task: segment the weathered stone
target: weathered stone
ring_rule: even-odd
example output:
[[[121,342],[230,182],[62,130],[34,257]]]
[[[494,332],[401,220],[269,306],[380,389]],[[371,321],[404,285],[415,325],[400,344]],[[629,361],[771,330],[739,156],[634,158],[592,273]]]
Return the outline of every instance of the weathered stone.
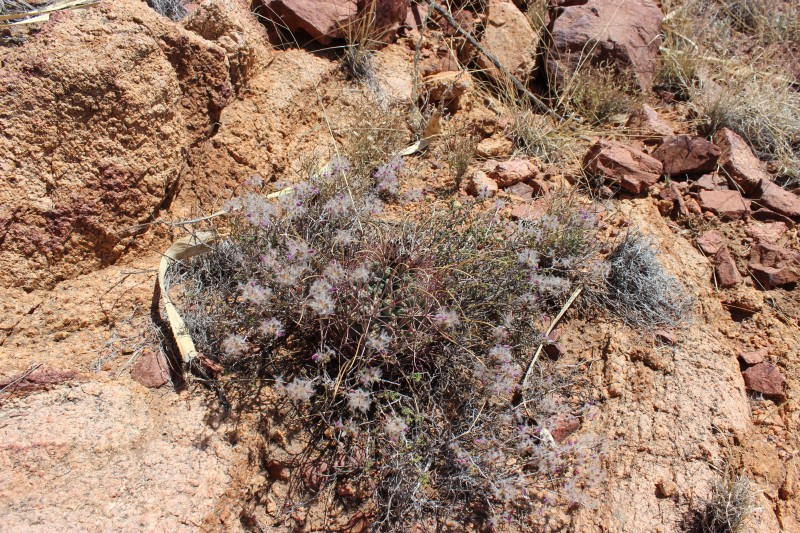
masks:
[[[746,388],[750,391],[760,393],[766,396],[779,397],[784,397],[784,378],[778,368],[766,362],[762,362],[748,368],[742,372]]]
[[[800,253],[778,246],[762,242],[756,244],[752,247],[748,267],[755,278],[766,288],[783,285],[800,281]]]
[[[691,184],[692,189],[712,190],[728,190],[727,180],[717,174],[705,174]]]
[[[564,442],[567,438],[578,430],[581,426],[580,419],[570,414],[561,414],[553,417],[549,420],[549,429],[554,441],[558,443]]]
[[[703,209],[714,213],[724,219],[731,220],[743,218],[747,214],[748,210],[746,203],[739,192],[734,190],[726,191],[701,191],[699,194],[700,203]]]
[[[662,480],[656,485],[658,497],[663,498],[670,498],[674,496],[677,492],[678,488],[677,484],[673,481],[669,480]]]
[[[747,144],[738,134],[727,128],[723,128],[716,132],[713,138],[716,145],[720,148],[721,152],[719,159],[719,164],[733,181],[737,185],[747,194],[751,193],[765,180],[769,181],[769,176],[765,171],[761,162],[752,152]]]
[[[518,183],[506,189],[507,192],[512,194],[524,200],[531,200],[533,197],[534,189],[530,185],[523,183]]]
[[[698,246],[698,247],[702,252],[708,256],[715,256],[719,250],[724,247],[724,239],[720,233],[714,230],[708,230],[695,240]]]
[[[468,181],[466,189],[467,193],[482,199],[489,198],[495,195],[499,190],[498,185],[493,179],[489,178],[485,172],[481,171],[476,171]]]
[[[162,386],[170,381],[170,374],[168,364],[161,351],[145,350],[140,358],[137,362],[131,369],[131,378],[149,388],[157,388]]]
[[[457,109],[459,106],[459,101],[462,95],[472,88],[472,78],[466,71],[451,71],[449,72],[443,72],[429,76],[423,79],[421,85],[422,90],[427,98],[427,103],[440,103],[449,109]]]
[[[660,116],[653,108],[644,103],[641,108],[631,113],[626,123],[626,127],[638,138],[647,143],[659,143],[664,137],[674,136],[674,131]]]
[[[634,148],[619,143],[602,140],[596,143],[587,153],[583,160],[583,169],[593,175],[599,175],[619,183],[622,188],[633,193],[641,193],[659,181],[662,171],[662,165],[660,161]]]
[[[688,217],[689,213],[684,200],[683,195],[677,183],[673,182],[669,186],[661,190],[659,195],[663,200],[669,202],[665,207],[666,214],[662,212],[662,214],[674,217]]]
[[[800,196],[793,193],[768,180],[762,180],[758,189],[760,193],[757,203],[786,216],[794,218],[800,218]]]
[[[512,152],[513,146],[512,141],[500,134],[486,138],[480,141],[476,147],[476,153],[479,157],[490,158],[502,157]]]
[[[671,175],[693,174],[710,171],[714,169],[720,154],[720,149],[712,143],[700,137],[694,137],[687,135],[679,135],[664,139],[663,143],[653,152],[652,156],[662,162],[664,174]]]
[[[488,6],[484,32],[481,41],[482,46],[499,61],[501,65],[511,73],[521,79],[529,78],[536,65],[536,55],[539,42],[539,37],[524,14],[512,3],[500,0],[491,0]],[[494,65],[487,57],[480,55],[477,62],[480,68],[491,74],[496,76],[500,74]]]
[[[538,170],[534,164],[527,160],[517,159],[509,161],[499,162],[490,160],[485,163],[484,170],[490,178],[494,180],[499,187],[505,188],[521,182],[527,182],[535,177]]]
[[[658,63],[658,51],[662,41],[661,26],[663,14],[659,6],[649,0],[587,0],[583,2],[558,2],[551,8],[549,30],[552,37],[547,56],[547,65],[557,84],[561,85],[579,66],[587,63],[592,65],[611,64],[621,71],[628,71],[641,89],[647,90],[651,88]]]
[[[303,31],[314,40],[322,44],[330,44],[334,39],[345,38],[348,32],[357,32],[360,16],[370,12],[373,19],[372,30],[375,35],[386,37],[391,29],[406,21],[409,3],[404,0],[328,0],[324,1],[310,0],[257,0],[254,4],[253,9],[259,16],[276,23],[292,32]]]
[[[745,232],[749,237],[753,238],[755,242],[766,242],[764,243],[774,244],[787,232],[789,228],[785,222],[779,222],[758,223],[754,222],[749,224],[745,227]]]
[[[739,352],[739,358],[744,364],[751,365],[755,365],[764,362],[769,352],[768,348],[761,348],[756,350],[745,352]]]
[[[715,272],[717,281],[720,287],[725,288],[731,288],[737,286],[742,283],[742,278],[739,272],[736,264],[727,247],[723,245],[716,253],[714,257]]]

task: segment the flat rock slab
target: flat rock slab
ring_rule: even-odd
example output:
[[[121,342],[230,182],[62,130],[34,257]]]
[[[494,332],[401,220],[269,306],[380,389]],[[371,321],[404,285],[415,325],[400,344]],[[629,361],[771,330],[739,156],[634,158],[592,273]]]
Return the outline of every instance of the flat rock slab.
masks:
[[[712,143],[700,137],[693,137],[689,135],[679,135],[665,138],[663,142],[651,155],[663,163],[663,172],[668,175],[695,174],[714,170],[721,152],[719,148]]]
[[[748,213],[748,207],[740,193],[734,190],[727,191],[701,191],[699,194],[700,204],[704,210],[710,211],[727,220],[741,219]]]
[[[800,253],[776,245],[760,242],[752,247],[748,267],[755,278],[766,288],[783,285],[800,281]]]
[[[752,152],[748,145],[738,134],[727,128],[723,128],[715,133],[713,140],[720,150],[719,164],[736,185],[740,187],[746,194],[752,193],[760,184],[764,180],[769,180],[769,176],[764,169],[762,163]]]
[[[742,372],[746,388],[750,391],[760,393],[766,396],[777,397],[783,397],[785,392],[783,392],[785,380],[778,368],[766,362],[762,362],[751,367]]]
[[[638,194],[658,182],[662,173],[662,162],[635,148],[615,142],[600,140],[585,155],[583,161],[584,170],[593,175],[602,176],[618,183],[627,191]]]

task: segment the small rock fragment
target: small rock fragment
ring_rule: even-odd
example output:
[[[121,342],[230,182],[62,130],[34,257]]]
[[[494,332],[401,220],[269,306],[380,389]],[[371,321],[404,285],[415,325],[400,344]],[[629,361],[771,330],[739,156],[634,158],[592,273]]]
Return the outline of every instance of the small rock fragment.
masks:
[[[699,179],[692,183],[692,189],[715,190],[728,190],[727,180],[717,174],[705,174],[699,178]]]
[[[762,362],[748,368],[742,373],[747,390],[763,394],[764,396],[777,397],[783,397],[784,378],[778,368],[766,362]]]
[[[482,199],[493,197],[499,190],[497,183],[492,179],[487,176],[485,172],[481,171],[476,171],[468,181],[466,189],[467,193]]]
[[[490,160],[486,162],[483,169],[489,177],[495,181],[499,187],[506,188],[521,182],[527,182],[535,176],[538,170],[530,161],[521,159],[515,159],[510,161],[499,162]]]
[[[727,128],[723,128],[716,132],[713,138],[716,145],[720,148],[721,152],[719,159],[719,164],[733,181],[737,185],[747,194],[752,193],[764,180],[769,181],[769,176],[764,169],[762,163],[752,152],[747,144],[738,134]]]
[[[533,196],[534,190],[530,185],[523,183],[518,183],[506,189],[506,193],[507,192],[516,196],[524,200],[531,200]]]
[[[694,137],[687,135],[679,135],[664,139],[663,143],[653,152],[652,156],[661,161],[663,165],[663,173],[669,175],[691,174],[711,171],[715,168],[721,152],[719,148],[712,143],[700,137]]]
[[[147,387],[152,388],[158,388],[170,381],[170,374],[167,362],[163,355],[160,351],[149,350],[145,350],[139,360],[131,369],[131,377],[138,382]]]
[[[674,136],[674,131],[660,116],[653,108],[644,103],[641,108],[631,113],[626,123],[627,128],[645,143],[658,143],[665,137]]]
[[[735,262],[730,253],[727,247],[723,245],[714,256],[714,262],[717,281],[720,287],[725,288],[731,288],[737,286],[743,281]]]
[[[576,417],[570,414],[560,414],[553,417],[549,420],[548,428],[555,442],[561,443],[580,428],[581,424],[580,420]]]
[[[751,365],[755,365],[764,362],[769,352],[768,348],[762,348],[753,351],[743,352],[739,352],[739,358],[744,364]]]
[[[747,214],[748,210],[746,203],[739,192],[734,190],[727,191],[701,191],[699,194],[700,204],[702,208],[715,214],[726,220],[733,220],[742,218]]]
[[[476,147],[476,155],[485,158],[495,158],[504,156],[508,154],[512,151],[513,145],[512,141],[501,135],[497,135],[481,140]]]
[[[459,101],[462,95],[466,93],[472,86],[471,76],[468,73],[460,71],[450,71],[431,75],[422,80],[422,89],[426,96],[428,103],[440,103],[444,105],[449,109],[457,109],[459,106]]]
[[[795,218],[800,217],[800,196],[793,193],[768,180],[762,180],[759,187],[760,194],[757,203],[785,216]]]
[[[789,229],[786,223],[782,222],[769,222],[767,223],[750,223],[745,228],[745,232],[749,237],[753,238],[755,242],[763,242],[771,244],[775,244]]]
[[[632,193],[639,194],[658,182],[662,173],[662,163],[658,160],[637,149],[619,143],[602,140],[593,145],[583,158],[583,169],[591,174],[604,177],[619,183],[622,188]]]
[[[658,497],[663,498],[670,498],[676,494],[678,489],[677,485],[674,481],[668,480],[660,480],[657,485],[657,493]]]
[[[267,472],[271,479],[282,481],[286,481],[289,479],[289,475],[287,466],[285,462],[273,459],[266,462],[266,468]]]
[[[708,256],[714,256],[724,245],[724,239],[720,233],[714,230],[709,230],[696,239],[696,244],[701,251]]]
[[[800,281],[800,253],[778,246],[761,242],[751,248],[750,260],[748,266],[754,277],[766,288],[783,285]]]

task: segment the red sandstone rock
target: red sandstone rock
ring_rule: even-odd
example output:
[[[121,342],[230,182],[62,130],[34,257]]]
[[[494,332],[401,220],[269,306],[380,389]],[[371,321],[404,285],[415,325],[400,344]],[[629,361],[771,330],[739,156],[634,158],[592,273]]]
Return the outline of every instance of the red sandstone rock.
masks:
[[[767,288],[783,285],[800,281],[800,253],[774,245],[761,242],[752,247],[748,267],[755,278]]]
[[[643,104],[641,108],[631,113],[626,123],[626,127],[631,130],[634,135],[646,143],[658,143],[664,138],[674,135],[674,131],[659,115],[654,109],[646,104]]]
[[[724,239],[720,233],[714,230],[709,230],[695,240],[701,251],[708,256],[715,256],[719,250],[724,247]]]
[[[167,361],[160,351],[146,350],[137,362],[131,369],[131,378],[149,388],[157,388],[162,386],[170,381],[170,374]]]
[[[748,213],[748,208],[741,195],[738,191],[730,190],[728,191],[701,191],[699,195],[700,203],[703,209],[714,213],[724,219],[730,220],[743,218]]]
[[[714,256],[714,261],[716,277],[719,286],[723,288],[731,288],[739,285],[742,281],[742,277],[739,272],[736,264],[727,247],[723,245]]]
[[[614,142],[600,140],[587,153],[583,160],[583,166],[586,171],[594,175],[602,176],[619,183],[624,190],[639,194],[659,181],[662,171],[662,165],[660,161],[634,148]]]
[[[737,134],[727,128],[722,128],[714,134],[714,143],[720,148],[721,152],[719,159],[719,164],[736,184],[747,194],[752,193],[760,184],[764,180],[769,180],[769,176],[764,169],[760,160],[754,155],[745,141]]]
[[[511,186],[521,182],[527,182],[534,178],[537,172],[537,168],[530,161],[519,159],[501,162],[489,160],[484,166],[484,170],[490,178],[494,180],[499,187],[503,188]]]
[[[762,348],[753,351],[745,352],[740,352],[739,358],[744,364],[751,365],[755,365],[764,362],[769,352],[768,348]]]
[[[651,155],[663,163],[663,173],[669,175],[692,174],[711,171],[715,168],[720,154],[720,149],[712,143],[700,137],[693,137],[686,134],[665,138],[663,142]]]
[[[745,232],[749,237],[753,238],[755,242],[765,242],[771,244],[776,243],[789,229],[788,225],[784,222],[776,222],[760,223],[754,222],[745,227]]]
[[[762,180],[758,189],[760,196],[756,202],[776,212],[789,217],[796,218],[800,218],[800,196],[793,193],[768,180]]]
[[[548,70],[560,85],[582,63],[596,64],[610,63],[622,71],[628,70],[637,84],[645,91],[651,88],[658,62],[658,52],[662,39],[661,34],[662,10],[651,0],[588,0],[580,3],[571,1],[559,2],[551,8],[549,30],[552,37],[547,56]]]
[[[766,362],[762,362],[751,367],[742,372],[746,388],[750,391],[760,393],[766,396],[783,397],[784,378],[778,368]]]

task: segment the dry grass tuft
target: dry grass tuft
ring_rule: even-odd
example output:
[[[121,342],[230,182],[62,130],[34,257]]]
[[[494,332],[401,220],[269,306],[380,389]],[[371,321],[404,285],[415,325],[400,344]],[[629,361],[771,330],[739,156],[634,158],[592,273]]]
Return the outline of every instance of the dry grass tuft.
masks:
[[[637,232],[629,232],[607,258],[608,268],[605,280],[605,291],[595,297],[604,303],[627,324],[642,330],[651,330],[659,327],[680,325],[690,318],[694,301],[679,280],[665,271],[658,259],[655,246],[651,241]]]
[[[771,82],[763,77],[754,74],[747,77],[728,79],[726,85],[702,84],[692,89],[692,100],[701,117],[701,126],[705,133],[710,134],[725,126],[736,132],[745,139],[760,159],[774,163],[778,174],[794,179],[800,178],[800,94],[780,80]]]
[[[700,529],[704,533],[740,533],[746,530],[747,519],[754,512],[755,506],[749,480],[745,475],[733,475],[731,471],[726,471],[718,482],[713,486],[711,497],[702,513]]]

